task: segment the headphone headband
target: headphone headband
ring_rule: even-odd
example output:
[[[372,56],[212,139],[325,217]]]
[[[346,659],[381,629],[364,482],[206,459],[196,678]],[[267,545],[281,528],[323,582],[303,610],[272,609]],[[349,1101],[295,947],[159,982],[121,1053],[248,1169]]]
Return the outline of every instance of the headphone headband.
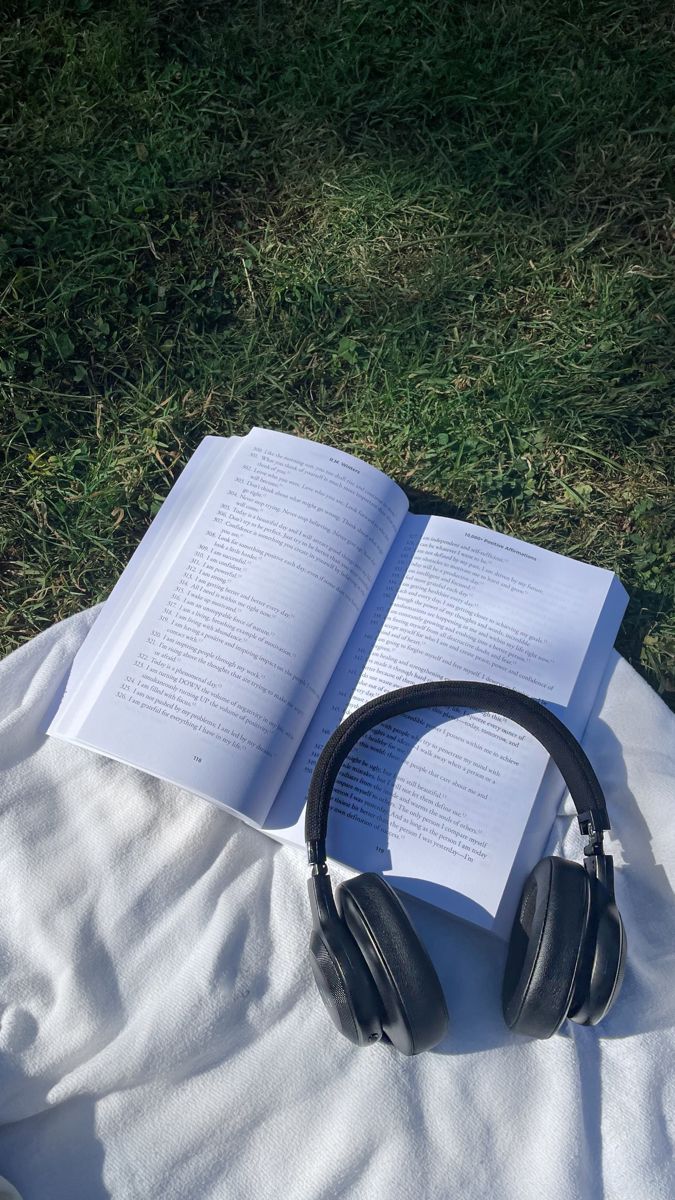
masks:
[[[552,712],[539,702],[505,687],[479,682],[435,681],[401,688],[379,696],[360,707],[338,726],[324,747],[316,763],[309,786],[305,820],[305,836],[310,864],[320,869],[326,865],[325,843],[330,799],[337,776],[344,761],[361,737],[378,724],[412,710],[442,706],[459,707],[491,712],[504,716],[528,731],[546,748],[562,774],[576,809],[581,833],[589,838],[586,854],[602,854],[602,831],[610,828],[604,797],[595,773],[585,753],[568,729]]]

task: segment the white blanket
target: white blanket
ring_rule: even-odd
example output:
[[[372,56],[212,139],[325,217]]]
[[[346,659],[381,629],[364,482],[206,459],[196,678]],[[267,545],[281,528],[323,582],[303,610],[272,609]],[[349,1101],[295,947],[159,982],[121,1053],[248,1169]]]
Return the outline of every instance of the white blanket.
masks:
[[[620,656],[614,654],[584,743],[605,788],[612,825],[608,848],[615,857],[618,902],[629,937],[624,989],[611,1015],[596,1030],[570,1024],[546,1043],[511,1035],[501,1022],[500,993],[505,947],[490,936],[412,900],[405,902],[429,947],[446,991],[452,1028],[439,1050],[409,1060],[382,1046],[359,1051],[338,1036],[318,999],[307,956],[309,920],[303,855],[277,844],[202,800],[93,753],[43,737],[44,724],[69,664],[95,613],[84,613],[47,631],[0,664],[0,864],[0,1169],[28,1200],[273,1200],[484,1198],[503,1200],[673,1198],[675,1118],[674,717]],[[580,858],[581,841],[568,798],[553,830],[549,849]]]

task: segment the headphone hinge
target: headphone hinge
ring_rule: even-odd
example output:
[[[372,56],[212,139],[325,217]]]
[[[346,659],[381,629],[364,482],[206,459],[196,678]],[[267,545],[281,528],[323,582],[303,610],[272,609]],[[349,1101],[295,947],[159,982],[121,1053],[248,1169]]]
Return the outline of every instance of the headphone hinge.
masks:
[[[590,809],[578,815],[578,819],[579,825],[582,835],[589,839],[584,848],[584,856],[597,856],[603,854],[603,830],[601,826],[598,829],[596,822],[597,815],[594,810]]]
[[[310,840],[306,843],[308,859],[309,864],[313,869],[312,873],[316,875],[328,873],[327,872],[325,839],[323,839]]]

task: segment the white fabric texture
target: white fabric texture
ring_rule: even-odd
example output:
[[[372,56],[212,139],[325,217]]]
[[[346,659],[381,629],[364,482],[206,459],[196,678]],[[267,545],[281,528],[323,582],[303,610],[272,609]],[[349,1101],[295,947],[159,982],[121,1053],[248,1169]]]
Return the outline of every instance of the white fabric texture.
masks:
[[[28,1200],[271,1200],[499,1198],[503,1200],[670,1198],[675,1194],[675,932],[673,882],[675,871],[675,719],[654,692],[617,654],[613,654],[584,742],[605,789],[612,825],[608,848],[615,858],[618,902],[628,934],[628,962],[623,992],[608,1019],[596,1029],[567,1024],[545,1043],[510,1034],[502,1024],[500,994],[505,947],[495,939],[417,901],[405,901],[439,971],[450,1009],[451,1030],[439,1050],[409,1060],[382,1046],[357,1051],[333,1029],[316,993],[308,961],[309,916],[304,855],[273,841],[200,799],[101,756],[45,737],[43,731],[70,662],[95,615],[96,609],[53,627],[0,663],[0,864],[0,1170]],[[580,860],[581,842],[569,797],[557,818],[548,849]]]

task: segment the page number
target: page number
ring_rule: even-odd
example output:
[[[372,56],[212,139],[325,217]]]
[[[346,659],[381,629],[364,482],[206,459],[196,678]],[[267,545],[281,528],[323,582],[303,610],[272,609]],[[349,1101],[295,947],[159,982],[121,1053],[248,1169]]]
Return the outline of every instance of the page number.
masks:
[[[202,762],[202,757],[201,757],[197,755],[193,755],[193,761],[200,763]]]

